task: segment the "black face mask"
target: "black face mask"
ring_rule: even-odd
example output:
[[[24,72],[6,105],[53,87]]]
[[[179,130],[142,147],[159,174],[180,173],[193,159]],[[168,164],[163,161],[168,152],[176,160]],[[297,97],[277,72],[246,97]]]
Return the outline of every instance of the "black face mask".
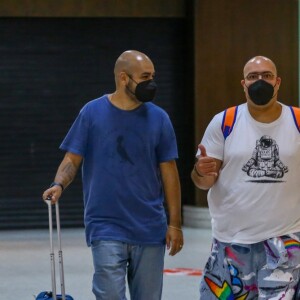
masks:
[[[141,102],[148,102],[153,100],[155,96],[157,88],[157,86],[154,80],[150,79],[150,80],[143,81],[139,83],[138,83],[129,76],[129,78],[137,84],[136,87],[135,92],[132,92],[127,86],[127,90],[131,93]]]
[[[274,94],[274,88],[276,84],[273,86],[267,82],[261,79],[255,82],[248,87],[248,93],[251,100],[257,105],[264,105],[268,103],[275,95]]]

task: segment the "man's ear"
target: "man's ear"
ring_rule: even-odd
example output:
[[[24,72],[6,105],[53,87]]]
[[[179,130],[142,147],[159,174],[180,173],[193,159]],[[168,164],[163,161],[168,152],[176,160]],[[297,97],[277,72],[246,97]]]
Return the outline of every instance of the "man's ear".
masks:
[[[245,84],[245,80],[243,78],[241,81],[241,85],[243,86],[244,92],[246,92]]]
[[[123,71],[119,73],[119,80],[122,85],[127,85],[128,81],[128,75]]]
[[[278,86],[278,90],[279,89],[281,82],[281,78],[279,77],[277,77],[276,82]]]

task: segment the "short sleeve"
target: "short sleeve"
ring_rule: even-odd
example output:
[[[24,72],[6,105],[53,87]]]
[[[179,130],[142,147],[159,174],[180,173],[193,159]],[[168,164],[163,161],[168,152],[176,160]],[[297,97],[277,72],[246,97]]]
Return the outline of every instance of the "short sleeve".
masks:
[[[86,152],[87,147],[88,135],[88,125],[87,110],[85,106],[80,112],[63,141],[60,146],[60,149],[63,150],[77,154],[78,154],[84,157]]]
[[[223,134],[221,128],[222,124],[223,112],[218,114],[211,120],[211,121],[206,129],[200,144],[203,144],[206,149],[207,155],[223,161],[224,149],[224,142],[225,142]],[[198,150],[196,154],[196,157],[200,155],[200,151]]]
[[[164,113],[164,117],[162,123],[161,129],[161,133],[157,149],[157,154],[158,160],[160,163],[176,159],[178,158],[178,153],[176,136],[170,119],[168,115]]]

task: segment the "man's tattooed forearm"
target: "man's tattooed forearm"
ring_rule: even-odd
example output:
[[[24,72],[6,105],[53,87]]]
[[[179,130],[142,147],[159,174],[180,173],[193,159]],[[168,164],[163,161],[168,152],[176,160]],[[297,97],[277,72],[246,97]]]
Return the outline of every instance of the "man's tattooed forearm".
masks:
[[[62,167],[62,171],[61,169],[62,174],[61,174],[64,179],[70,183],[75,177],[77,170],[77,169],[73,164],[69,162],[70,163],[68,163]]]

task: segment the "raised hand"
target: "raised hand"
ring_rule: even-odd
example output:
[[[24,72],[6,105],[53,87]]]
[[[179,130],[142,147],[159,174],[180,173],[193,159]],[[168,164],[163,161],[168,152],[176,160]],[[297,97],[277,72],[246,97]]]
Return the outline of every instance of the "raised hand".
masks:
[[[200,156],[198,156],[198,160],[195,165],[195,171],[201,176],[218,176],[218,170],[216,161],[214,158],[207,156],[206,149],[201,143],[200,145],[199,143],[198,148],[200,152]]]

